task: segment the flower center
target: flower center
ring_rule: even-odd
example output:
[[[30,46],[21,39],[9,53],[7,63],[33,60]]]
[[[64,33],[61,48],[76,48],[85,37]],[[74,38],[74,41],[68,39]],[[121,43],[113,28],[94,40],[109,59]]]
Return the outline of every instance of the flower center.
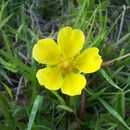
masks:
[[[60,63],[60,68],[64,71],[66,72],[67,71],[71,70],[72,67],[70,61],[69,60],[65,60]]]

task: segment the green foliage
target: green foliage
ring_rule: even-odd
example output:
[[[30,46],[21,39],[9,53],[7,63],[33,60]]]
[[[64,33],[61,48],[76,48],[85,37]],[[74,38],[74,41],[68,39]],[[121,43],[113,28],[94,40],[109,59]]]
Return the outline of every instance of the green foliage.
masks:
[[[1,107],[5,118],[6,118],[8,126],[8,129],[15,130],[16,129],[15,118],[13,118],[11,112],[10,113],[10,108],[8,104],[8,102],[5,96],[1,93],[0,94],[0,107]],[[3,125],[3,127],[4,127],[4,126]]]
[[[38,84],[35,76],[38,69],[45,67],[40,65],[32,59],[32,48],[35,43],[39,39],[49,36],[56,38],[59,28],[66,25],[83,30],[86,37],[85,44],[83,49],[94,46],[98,47],[103,58],[103,62],[123,56],[128,53],[130,53],[130,16],[129,7],[130,3],[129,0],[117,0],[113,1],[105,0],[59,0],[28,0],[24,1],[10,0],[1,0],[0,5],[0,79],[0,130],[17,130],[15,129],[24,130],[64,130],[62,129],[72,130],[130,130],[130,119],[129,115],[130,99],[129,93],[130,91],[130,57],[125,57],[125,59],[116,60],[114,63],[109,66],[103,66],[99,72],[90,75],[86,75],[88,83],[84,90],[85,92],[85,102],[83,102],[84,95],[72,97],[65,96],[58,91],[49,91],[42,87]],[[81,110],[83,111],[83,115],[81,118]],[[83,110],[82,110],[83,104],[84,106]]]
[[[31,130],[32,128],[32,124],[33,126],[34,121],[38,108],[41,103],[43,98],[42,97],[42,96],[37,95],[33,105],[33,107],[31,111],[30,118],[29,116],[29,121],[27,130]]]

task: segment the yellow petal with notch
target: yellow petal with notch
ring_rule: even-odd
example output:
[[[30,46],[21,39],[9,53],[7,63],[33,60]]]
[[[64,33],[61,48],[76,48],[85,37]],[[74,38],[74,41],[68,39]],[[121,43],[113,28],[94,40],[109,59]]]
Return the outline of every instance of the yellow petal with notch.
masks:
[[[61,56],[60,57],[60,52],[58,46],[53,39],[49,38],[44,38],[46,39],[42,39],[40,40],[34,45],[32,53],[34,59],[40,63],[45,64],[54,65],[58,63],[59,63]]]
[[[52,90],[56,90],[60,89],[63,84],[62,72],[61,71],[59,68],[55,68],[47,67],[48,68],[40,69],[39,69],[36,75],[37,78],[40,85],[44,85],[47,89]]]
[[[98,53],[99,53],[99,49],[95,47],[91,47],[93,48],[90,48],[86,50],[80,55],[79,55],[75,61],[75,67],[78,69],[82,72],[88,73],[92,73],[100,69],[102,62],[103,61],[101,57]]]
[[[84,76],[80,74],[71,72],[67,74],[66,73],[66,77],[65,75],[63,86],[61,88],[62,93],[63,93],[70,96],[80,95],[82,91],[86,84],[86,80]]]
[[[61,29],[60,30],[58,34],[58,40],[57,38],[58,45],[61,51],[62,55],[66,58],[70,58],[74,57],[77,53],[80,53],[78,52],[82,49],[84,42],[85,38],[84,34],[81,30],[77,29],[73,29],[70,27],[65,27]]]

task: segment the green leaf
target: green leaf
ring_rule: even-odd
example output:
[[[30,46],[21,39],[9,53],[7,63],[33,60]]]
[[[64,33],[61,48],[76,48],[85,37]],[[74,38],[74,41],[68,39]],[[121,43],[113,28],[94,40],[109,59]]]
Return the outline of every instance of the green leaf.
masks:
[[[74,112],[73,109],[65,105],[58,105],[57,108],[60,108],[69,112],[73,113]]]
[[[2,18],[3,13],[4,15],[4,9],[5,11],[8,4],[9,4],[10,0],[9,0],[5,2],[4,0],[0,6],[0,22]]]
[[[115,118],[123,125],[124,125],[125,128],[127,128],[127,130],[130,130],[130,129],[126,123],[117,111],[112,107],[105,101],[103,99],[99,98],[99,100],[103,105]]]
[[[8,21],[12,16],[14,14],[9,15],[7,18],[6,18],[0,22],[0,29],[7,23],[5,22],[9,22]]]
[[[6,98],[2,93],[1,91],[0,94],[0,106],[2,109],[4,116],[5,117],[10,128],[10,130],[15,130],[16,129],[15,120],[15,119],[12,115],[9,110],[10,109],[8,103],[8,102]]]
[[[8,80],[8,84],[9,82],[12,86],[12,83],[9,77],[4,69],[0,69],[0,76],[4,78],[7,82]]]
[[[2,82],[1,82],[5,88],[11,99],[12,98],[13,98],[12,92],[10,88],[5,84]]]
[[[43,97],[38,95],[37,95],[34,102],[31,112],[29,119],[28,127],[27,130],[31,130],[32,128],[32,126],[34,122],[36,115],[38,109],[40,104],[42,101]]]
[[[0,54],[12,62],[12,66],[15,66],[17,69],[17,71],[21,72],[19,73],[23,75],[32,81],[35,81],[36,77],[35,79],[35,74],[36,72],[32,69],[30,69],[32,68],[28,66],[18,59],[15,58],[6,52],[1,49],[0,50]],[[6,65],[5,68],[7,67]]]
[[[14,73],[18,72],[17,71],[16,64],[13,64],[9,62],[7,62],[1,58],[0,59],[0,64],[2,64],[4,66],[2,67]]]
[[[123,119],[124,119],[125,115],[125,96],[124,98],[125,94],[121,91],[120,93],[117,93],[116,98],[116,109],[119,114],[120,114]]]
[[[77,17],[76,21],[74,25],[75,28],[79,28],[78,27],[80,23],[80,19],[81,19],[84,12],[85,8],[86,5],[88,0],[84,0],[82,4],[81,10],[79,11]]]
[[[5,33],[7,32],[2,30],[3,43],[5,47],[7,52],[11,55],[12,55],[12,49],[11,51],[12,45],[7,33]]]
[[[37,35],[30,29],[27,29],[28,33],[30,33],[31,37],[33,37],[35,40],[36,41],[40,40],[39,39]]]
[[[51,91],[53,95],[55,95],[59,101],[61,103],[59,104],[65,105],[65,102],[63,98],[59,95],[57,91]]]
[[[11,128],[4,125],[5,124],[0,123],[0,130],[10,130]]]
[[[118,86],[117,86],[111,78],[104,69],[100,69],[100,71],[101,75],[105,78],[107,82],[117,89],[119,90],[123,90]]]

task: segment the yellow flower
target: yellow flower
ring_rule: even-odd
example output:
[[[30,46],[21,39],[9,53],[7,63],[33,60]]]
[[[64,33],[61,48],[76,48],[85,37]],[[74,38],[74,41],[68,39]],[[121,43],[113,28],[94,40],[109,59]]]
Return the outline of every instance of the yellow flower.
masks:
[[[33,49],[32,54],[34,59],[40,63],[45,64],[47,64],[47,67],[43,69],[38,70],[36,76],[38,80],[40,85],[44,85],[47,89],[52,90],[56,90],[61,89],[61,92],[68,95],[72,96],[76,95],[80,95],[82,91],[86,84],[86,80],[84,76],[81,74],[82,72],[87,73],[92,73],[100,69],[102,61],[101,56],[97,53],[99,52],[98,48],[94,47],[84,50],[81,54],[80,50],[82,49],[85,39],[84,34],[81,30],[77,29],[73,29],[70,27],[65,27],[61,29],[60,30],[58,34],[57,43],[51,38],[47,38],[39,40],[34,46]],[[79,72],[74,71],[79,69]]]

